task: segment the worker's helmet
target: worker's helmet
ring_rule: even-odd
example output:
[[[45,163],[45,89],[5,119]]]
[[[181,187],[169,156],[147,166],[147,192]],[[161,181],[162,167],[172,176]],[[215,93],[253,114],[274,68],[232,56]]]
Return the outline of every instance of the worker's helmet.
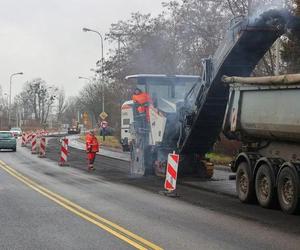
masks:
[[[134,90],[134,94],[138,94],[142,93],[142,90],[141,89],[136,87]]]
[[[95,135],[97,134],[97,129],[95,128],[90,130],[90,134]]]

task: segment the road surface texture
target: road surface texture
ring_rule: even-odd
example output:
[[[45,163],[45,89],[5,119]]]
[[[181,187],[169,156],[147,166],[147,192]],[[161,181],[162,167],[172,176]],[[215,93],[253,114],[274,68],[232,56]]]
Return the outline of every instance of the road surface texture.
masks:
[[[235,198],[189,187],[184,185],[178,185],[178,198],[171,198],[158,194],[163,186],[163,180],[155,177],[139,178],[130,177],[128,173],[128,162],[97,156],[96,171],[90,173],[86,171],[86,159],[83,151],[72,149],[70,153],[70,167],[59,167],[57,163],[59,155],[57,138],[49,143],[48,159],[40,159],[25,148],[18,148],[18,152],[0,152],[0,192],[1,196],[0,209],[0,249],[161,249],[299,249],[300,243],[300,217],[287,215],[276,209],[271,210],[263,209],[256,205],[248,205],[242,204]]]

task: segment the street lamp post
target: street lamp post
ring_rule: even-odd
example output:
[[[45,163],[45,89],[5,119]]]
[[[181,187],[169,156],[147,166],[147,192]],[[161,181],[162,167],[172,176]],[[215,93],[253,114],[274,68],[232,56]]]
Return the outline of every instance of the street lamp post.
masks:
[[[104,86],[104,54],[103,41],[103,37],[100,32],[87,28],[82,28],[83,32],[93,32],[99,35],[100,36],[101,44],[101,77],[102,93],[102,111],[105,112],[105,107],[104,102],[105,104]]]
[[[18,73],[14,73],[10,75],[10,82],[9,97],[9,104],[8,119],[8,124],[10,127],[11,123],[10,125],[11,119],[11,113],[10,115],[11,111],[11,99],[12,83],[12,77],[16,75],[23,75],[23,72],[16,72]]]

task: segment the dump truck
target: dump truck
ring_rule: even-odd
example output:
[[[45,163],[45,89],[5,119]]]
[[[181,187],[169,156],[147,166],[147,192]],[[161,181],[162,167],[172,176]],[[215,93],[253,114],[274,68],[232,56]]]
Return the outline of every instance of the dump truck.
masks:
[[[68,127],[68,134],[79,134],[81,133],[81,129],[79,125],[79,122],[74,120],[72,121],[72,125]]]
[[[300,74],[288,75],[269,77],[224,77],[222,81],[230,86],[230,94],[223,125],[223,133],[230,139],[238,140],[242,142],[242,146],[241,150],[234,160],[231,167],[236,174],[236,188],[239,199],[243,202],[250,202],[256,199],[261,206],[267,208],[275,205],[278,201],[282,210],[288,213],[294,213],[299,209],[300,201],[300,104]]]

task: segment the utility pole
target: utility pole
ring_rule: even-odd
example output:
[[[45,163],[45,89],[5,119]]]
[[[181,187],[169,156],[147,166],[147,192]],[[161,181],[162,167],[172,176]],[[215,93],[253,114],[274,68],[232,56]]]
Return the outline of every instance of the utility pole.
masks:
[[[279,61],[280,57],[280,39],[279,37],[275,43],[275,55],[276,59],[275,64],[275,75],[278,76],[280,72],[279,73],[280,63],[280,59]]]

